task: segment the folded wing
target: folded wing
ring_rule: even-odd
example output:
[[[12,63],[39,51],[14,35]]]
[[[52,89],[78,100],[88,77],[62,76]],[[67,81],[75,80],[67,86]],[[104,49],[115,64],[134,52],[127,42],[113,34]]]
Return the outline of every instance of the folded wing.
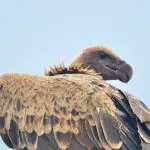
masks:
[[[41,149],[50,150],[67,149],[74,150],[79,149],[83,150],[90,149],[96,150],[97,149],[108,149],[106,150],[118,149],[129,150],[127,149],[138,150],[149,145],[150,130],[149,119],[149,109],[136,99],[131,98],[129,94],[123,93],[112,87],[104,81],[98,75],[76,74],[65,74],[48,77],[44,76],[38,76],[23,74],[7,74],[0,77],[0,130],[2,138],[8,147],[16,149],[33,149],[43,150]],[[137,112],[143,110],[143,112],[139,114]]]

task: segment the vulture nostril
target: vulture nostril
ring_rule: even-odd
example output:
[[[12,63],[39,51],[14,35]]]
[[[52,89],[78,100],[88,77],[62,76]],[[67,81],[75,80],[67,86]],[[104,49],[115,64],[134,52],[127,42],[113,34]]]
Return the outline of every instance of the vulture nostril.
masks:
[[[119,60],[117,64],[120,65],[124,64],[125,62],[126,61]]]

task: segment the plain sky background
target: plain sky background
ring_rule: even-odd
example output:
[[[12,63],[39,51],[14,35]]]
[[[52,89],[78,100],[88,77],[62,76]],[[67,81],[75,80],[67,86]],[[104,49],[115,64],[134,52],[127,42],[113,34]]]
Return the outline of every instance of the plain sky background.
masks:
[[[0,0],[0,74],[11,72],[31,73],[40,75],[43,74],[44,68],[46,68],[50,65],[57,64],[63,60],[66,65],[68,65],[74,57],[83,49],[87,47],[100,44],[112,49],[134,67],[134,75],[132,80],[127,84],[116,81],[111,82],[112,84],[133,94],[140,98],[145,103],[150,107],[150,1],[148,0],[92,0],[46,0]],[[0,141],[0,149],[7,150],[7,148]]]

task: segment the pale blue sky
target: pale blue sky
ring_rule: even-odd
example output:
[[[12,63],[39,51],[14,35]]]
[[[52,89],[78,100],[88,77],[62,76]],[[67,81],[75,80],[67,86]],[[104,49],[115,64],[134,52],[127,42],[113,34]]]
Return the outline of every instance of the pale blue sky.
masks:
[[[150,55],[150,1],[148,0],[92,0],[54,0],[56,1],[48,0],[0,0],[0,54],[1,58],[0,69],[0,74],[8,72],[19,72],[26,73],[43,74],[44,68],[46,68],[50,65],[59,63],[63,60],[66,65],[70,63],[74,56],[84,48],[94,45],[101,44],[114,50],[118,54],[132,65],[134,69],[134,75],[132,80],[127,85],[117,81],[111,82],[118,87],[128,91],[140,98],[145,103],[150,106]],[[0,149],[7,149],[0,141]]]

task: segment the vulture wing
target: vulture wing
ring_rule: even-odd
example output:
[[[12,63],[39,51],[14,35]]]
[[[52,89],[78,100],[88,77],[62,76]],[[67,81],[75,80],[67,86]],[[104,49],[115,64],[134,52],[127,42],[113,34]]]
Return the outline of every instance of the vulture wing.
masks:
[[[96,150],[103,149],[110,150],[115,149],[130,150],[149,149],[150,145],[150,113],[148,108],[138,100],[129,94],[118,90],[112,87],[104,81],[103,81],[99,75],[77,74],[66,74],[51,76],[38,76],[23,74],[6,74],[0,77],[0,132],[3,140],[8,147],[16,149],[31,150],[37,149],[38,150],[57,150],[61,149],[78,150]]]
[[[149,150],[150,148],[150,110],[144,103],[139,100],[134,96],[126,92],[120,91],[125,97],[125,98],[122,104],[120,103],[121,104],[117,103],[120,101],[116,101],[116,104],[121,106],[122,108],[122,113],[123,111],[124,113],[126,109],[126,115],[130,116],[130,118],[135,118],[135,125],[138,130],[139,135],[141,144],[141,149],[145,150]],[[124,108],[124,111],[123,110]]]

